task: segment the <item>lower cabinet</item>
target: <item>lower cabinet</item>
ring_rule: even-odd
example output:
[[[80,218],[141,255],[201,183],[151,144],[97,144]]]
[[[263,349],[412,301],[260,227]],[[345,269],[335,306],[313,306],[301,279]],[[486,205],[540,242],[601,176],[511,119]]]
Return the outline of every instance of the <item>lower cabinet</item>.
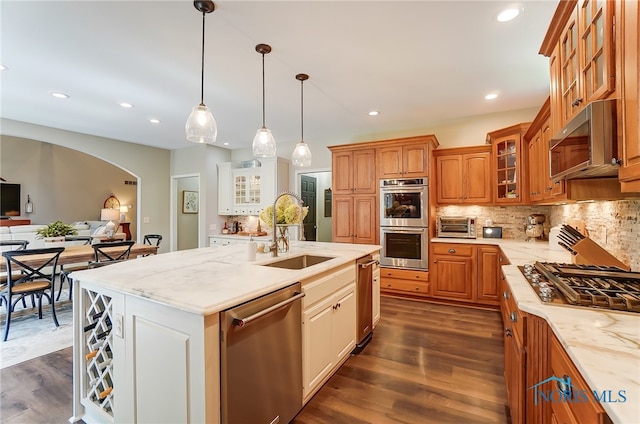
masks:
[[[381,288],[382,292],[390,294],[404,294],[412,296],[425,297],[429,296],[429,273],[426,271],[405,269],[389,268],[380,268],[381,282]]]
[[[505,281],[502,285],[501,309],[504,326],[504,373],[507,396],[507,403],[512,424],[521,424],[525,423],[525,406],[524,402],[525,388],[525,367],[526,353],[524,346],[525,317],[517,308],[516,304],[509,287]]]
[[[303,402],[307,401],[322,385],[329,378],[333,371],[345,361],[355,346],[356,340],[356,305],[355,284],[356,272],[354,264],[315,278],[311,281],[302,281],[303,292],[307,295],[303,299]]]
[[[455,243],[435,243],[431,245],[432,257],[430,272],[432,277],[432,290],[431,295],[435,298],[458,300],[462,300],[470,302],[474,300],[474,288],[476,280],[476,273],[474,268],[476,257],[476,247],[472,245],[468,245]]]
[[[506,260],[502,253],[500,248],[496,246],[481,246],[477,248],[477,282],[476,299],[477,303],[489,305],[499,305],[499,281],[504,278],[501,270],[501,266],[506,264]]]

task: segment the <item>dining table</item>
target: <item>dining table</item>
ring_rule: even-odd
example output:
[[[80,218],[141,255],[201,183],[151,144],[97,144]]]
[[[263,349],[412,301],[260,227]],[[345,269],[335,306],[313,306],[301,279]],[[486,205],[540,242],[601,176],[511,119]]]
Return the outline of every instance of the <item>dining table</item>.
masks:
[[[79,246],[75,246],[65,247],[65,249],[60,255],[57,264],[58,266],[72,264],[76,264],[85,262],[87,263],[94,260],[94,248],[90,245],[83,245]],[[144,255],[157,254],[158,246],[137,243],[132,246],[129,258],[132,259]],[[33,255],[22,261],[27,265],[39,264],[39,259],[40,255]],[[6,262],[3,257],[0,263],[0,272],[6,272]],[[108,252],[109,247],[101,249]]]

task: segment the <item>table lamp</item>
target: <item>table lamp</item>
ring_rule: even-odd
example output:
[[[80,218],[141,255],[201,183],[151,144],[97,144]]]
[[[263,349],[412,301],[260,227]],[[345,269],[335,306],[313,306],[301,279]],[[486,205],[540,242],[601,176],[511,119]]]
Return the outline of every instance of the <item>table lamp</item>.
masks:
[[[113,221],[117,221],[119,218],[119,209],[113,209],[103,208],[101,211],[101,220],[106,221],[110,221],[106,225],[106,234],[109,238],[113,238],[115,233],[116,225]]]
[[[121,205],[119,209],[120,213],[120,222],[126,222],[126,214],[128,211],[128,206],[124,205],[122,207]]]

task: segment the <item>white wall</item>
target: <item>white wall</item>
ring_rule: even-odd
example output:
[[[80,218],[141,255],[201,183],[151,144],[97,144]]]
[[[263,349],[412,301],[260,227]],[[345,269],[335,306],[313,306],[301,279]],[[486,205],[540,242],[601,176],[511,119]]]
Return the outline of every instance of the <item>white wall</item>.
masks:
[[[171,152],[167,150],[105,138],[40,126],[22,122],[5,119],[0,119],[0,126],[2,133],[2,139],[9,136],[45,142],[79,151],[106,161],[137,177],[138,209],[128,214],[130,221],[136,220],[138,224],[138,241],[141,235],[149,233],[157,233],[169,236],[169,206],[170,180],[169,176]],[[169,240],[163,240],[159,251],[168,251]],[[82,180],[84,175],[78,174],[78,180]],[[149,222],[143,223],[143,217],[147,217]],[[7,162],[12,157],[1,159]],[[57,187],[56,190],[63,190],[65,187]],[[79,199],[77,203],[81,203],[83,199]]]

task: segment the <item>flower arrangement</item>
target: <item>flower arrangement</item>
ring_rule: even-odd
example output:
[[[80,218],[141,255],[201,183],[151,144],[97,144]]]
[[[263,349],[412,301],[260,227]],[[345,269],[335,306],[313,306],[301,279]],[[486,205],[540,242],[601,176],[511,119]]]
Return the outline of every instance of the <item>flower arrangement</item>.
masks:
[[[301,224],[308,212],[308,207],[300,207],[297,203],[292,200],[291,196],[283,196],[276,202],[276,224]],[[264,222],[267,227],[272,228],[273,222],[273,205],[269,205],[261,211],[259,217]]]

